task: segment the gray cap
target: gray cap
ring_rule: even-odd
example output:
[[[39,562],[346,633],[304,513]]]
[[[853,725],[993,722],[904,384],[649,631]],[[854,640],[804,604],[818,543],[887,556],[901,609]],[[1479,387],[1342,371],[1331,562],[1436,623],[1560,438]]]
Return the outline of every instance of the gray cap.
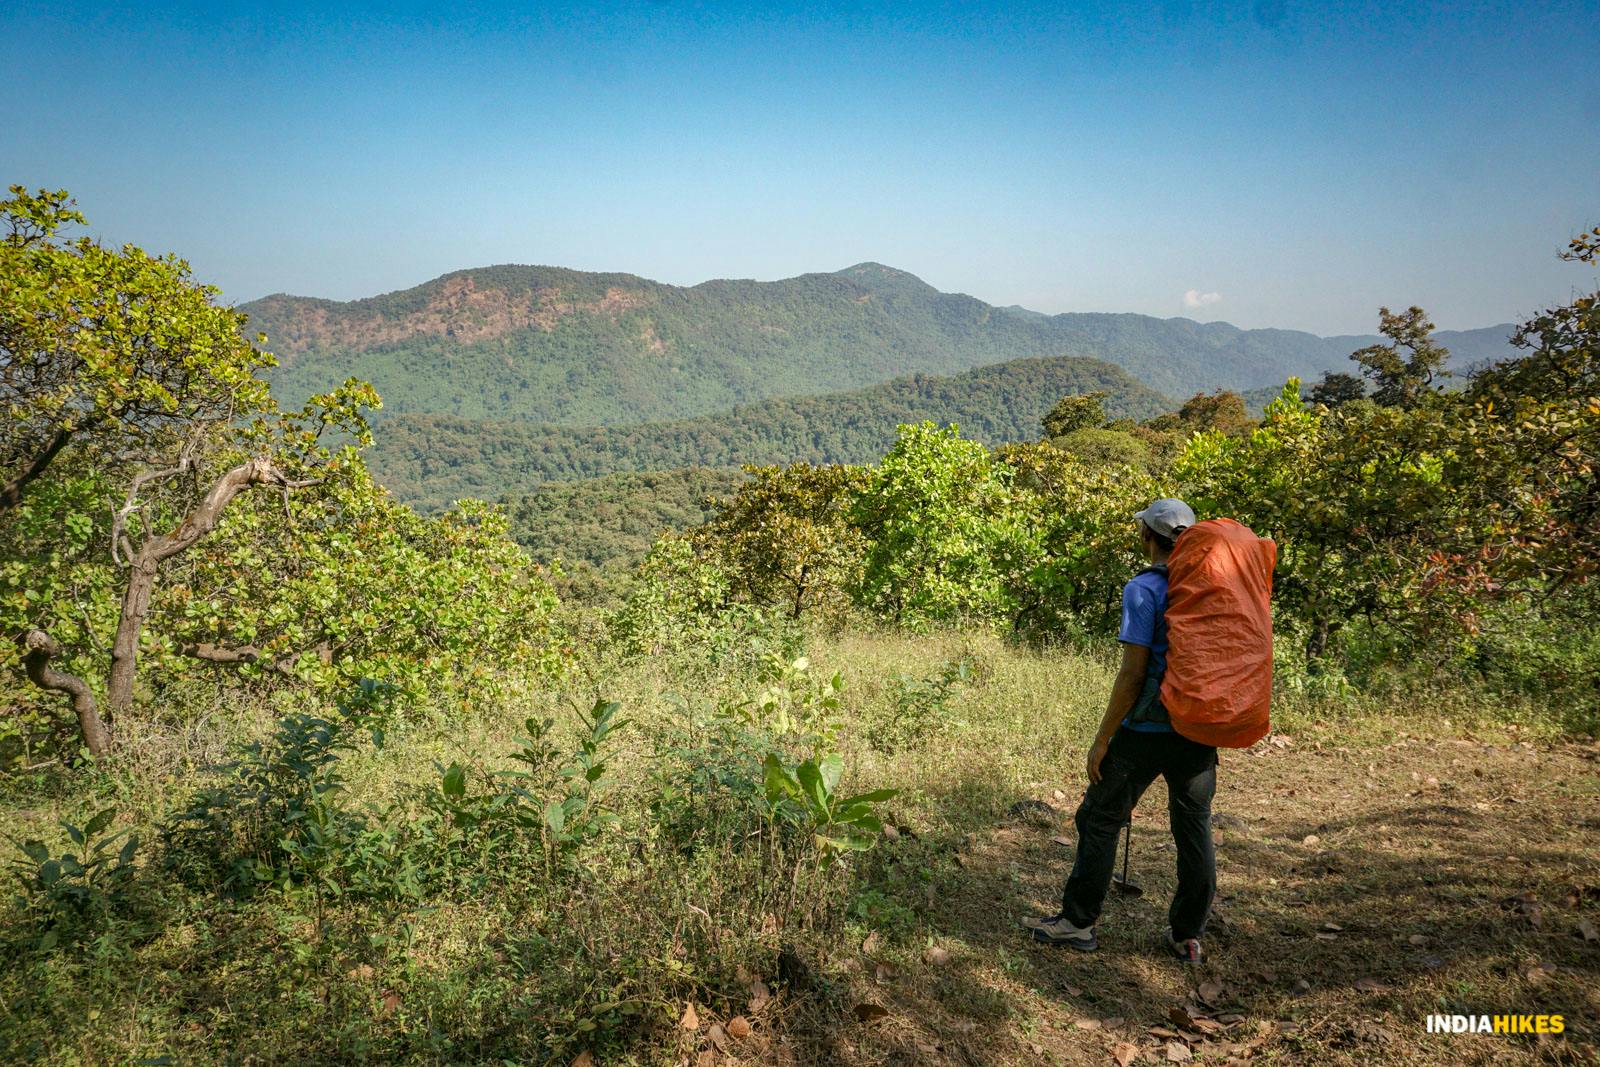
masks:
[[[1148,508],[1136,513],[1135,518],[1141,521],[1153,532],[1163,537],[1171,538],[1182,530],[1195,525],[1197,520],[1191,508],[1183,500],[1172,498],[1156,499]]]

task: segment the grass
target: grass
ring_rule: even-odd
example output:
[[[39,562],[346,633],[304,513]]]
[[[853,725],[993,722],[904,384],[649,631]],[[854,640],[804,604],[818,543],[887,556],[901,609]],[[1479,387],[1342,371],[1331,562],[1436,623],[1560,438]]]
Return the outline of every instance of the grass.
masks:
[[[1220,891],[1209,966],[1187,975],[1152,948],[1174,880],[1159,781],[1141,804],[1133,829],[1133,872],[1145,895],[1108,901],[1098,955],[1072,955],[1026,942],[1017,919],[1052,906],[1072,858],[1070,815],[1082,788],[1081,754],[1103,706],[1112,667],[1103,654],[1018,648],[981,634],[909,636],[848,632],[810,639],[813,677],[844,676],[838,747],[847,768],[844,790],[892,787],[892,838],[826,871],[769,852],[758,827],[705,792],[690,804],[698,830],[662,808],[661,776],[717,753],[711,710],[764,687],[752,674],[663,659],[596,663],[567,692],[540,690],[502,707],[418,715],[345,762],[350,805],[383,805],[437,782],[439,765],[506,769],[525,716],[556,716],[568,741],[578,708],[604,694],[633,718],[611,763],[619,825],[554,878],[517,852],[490,861],[477,884],[412,903],[337,901],[316,910],[304,892],[267,891],[240,899],[176,880],[147,843],[121,911],[82,942],[41,952],[31,920],[12,905],[0,914],[0,1055],[7,1063],[324,1062],[695,1064],[1106,1064],[1125,1045],[1144,1061],[1348,1063],[1592,1062],[1600,1028],[1600,944],[1582,939],[1583,923],[1600,924],[1600,772],[1593,740],[1563,738],[1535,708],[1502,706],[1447,687],[1413,687],[1370,698],[1320,701],[1287,693],[1277,709],[1278,742],[1224,756],[1216,805]],[[233,738],[262,735],[290,696],[240,692],[121,727],[132,743],[123,761],[92,774],[44,768],[3,784],[0,832],[61,843],[60,818],[80,823],[108,803],[147,838]],[[934,732],[886,752],[866,740],[904,701],[907,685],[964,658],[971,670],[929,719]],[[1423,1020],[1432,1014],[1562,1013],[1568,1033],[1556,1038],[1427,1035]]]

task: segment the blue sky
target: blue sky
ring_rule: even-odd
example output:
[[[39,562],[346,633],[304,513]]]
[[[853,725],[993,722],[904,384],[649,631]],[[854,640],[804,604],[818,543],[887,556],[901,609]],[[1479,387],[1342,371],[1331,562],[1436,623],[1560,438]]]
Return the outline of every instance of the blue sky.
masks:
[[[1595,4],[1310,4],[1289,0],[1102,5],[770,4],[199,6],[103,9],[21,1],[0,12],[0,175],[8,183],[70,188],[102,238],[182,254],[232,302],[280,291],[345,299],[411,286],[452,269],[507,261],[626,271],[684,285],[715,277],[776,278],[873,259],[912,271],[940,288],[1049,311],[1130,311],[1339,333],[1372,331],[1378,305],[1420,303],[1447,329],[1517,319],[1596,281],[1554,255],[1573,232],[1600,222],[1600,8]]]

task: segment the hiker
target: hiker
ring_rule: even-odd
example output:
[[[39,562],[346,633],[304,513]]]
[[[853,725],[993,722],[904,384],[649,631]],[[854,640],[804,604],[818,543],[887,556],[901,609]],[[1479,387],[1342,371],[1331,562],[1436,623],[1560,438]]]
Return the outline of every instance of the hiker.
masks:
[[[1075,862],[1064,889],[1061,910],[1054,916],[1024,919],[1035,940],[1088,952],[1098,949],[1094,928],[1112,879],[1119,836],[1140,797],[1158,774],[1167,781],[1171,830],[1175,843],[1178,882],[1165,937],[1167,948],[1183,963],[1198,964],[1205,960],[1201,944],[1216,886],[1211,814],[1217,767],[1217,748],[1187,738],[1174,729],[1160,694],[1168,657],[1168,562],[1179,536],[1197,523],[1192,509],[1180,499],[1160,499],[1136,514],[1141,546],[1151,565],[1138,573],[1123,589],[1120,631],[1121,663],[1104,716],[1086,758],[1089,786],[1075,816],[1078,838]]]

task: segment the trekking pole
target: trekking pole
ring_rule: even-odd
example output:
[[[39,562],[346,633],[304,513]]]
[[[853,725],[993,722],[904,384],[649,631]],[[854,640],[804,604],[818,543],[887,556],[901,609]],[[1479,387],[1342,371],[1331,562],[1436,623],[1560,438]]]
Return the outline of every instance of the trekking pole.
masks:
[[[1131,818],[1124,826],[1124,853],[1123,868],[1120,876],[1113,874],[1113,883],[1122,894],[1132,896],[1138,896],[1142,894],[1142,888],[1136,884],[1129,881],[1128,874],[1131,849]]]

